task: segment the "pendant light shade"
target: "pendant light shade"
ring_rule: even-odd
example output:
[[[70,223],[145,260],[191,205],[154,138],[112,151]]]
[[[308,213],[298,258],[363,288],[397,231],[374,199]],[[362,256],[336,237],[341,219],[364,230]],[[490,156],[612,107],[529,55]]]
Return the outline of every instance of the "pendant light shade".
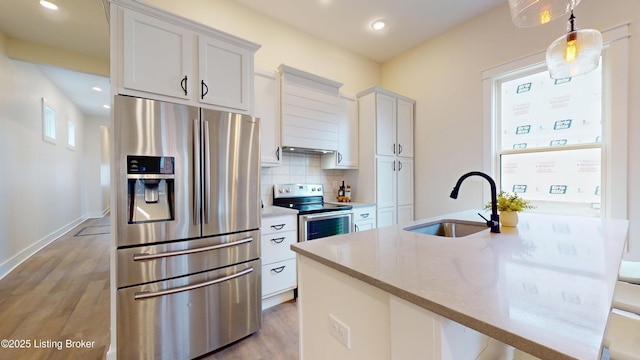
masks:
[[[588,29],[575,30],[575,18],[572,12],[569,22],[569,32],[555,40],[548,48],[546,54],[546,62],[551,78],[556,79],[572,77],[584,74],[597,68],[600,60],[603,42],[602,35],[598,30]]]
[[[508,0],[513,22],[517,27],[530,27],[547,23],[568,13],[572,9],[579,4],[581,0]]]

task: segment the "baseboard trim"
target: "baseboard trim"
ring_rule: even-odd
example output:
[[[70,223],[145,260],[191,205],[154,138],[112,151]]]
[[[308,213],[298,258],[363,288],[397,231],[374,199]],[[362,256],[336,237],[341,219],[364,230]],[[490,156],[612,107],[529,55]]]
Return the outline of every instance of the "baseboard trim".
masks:
[[[0,264],[0,280],[2,279],[22,263],[40,250],[65,234],[89,218],[85,215],[69,223],[32,244],[4,262],[5,263]]]

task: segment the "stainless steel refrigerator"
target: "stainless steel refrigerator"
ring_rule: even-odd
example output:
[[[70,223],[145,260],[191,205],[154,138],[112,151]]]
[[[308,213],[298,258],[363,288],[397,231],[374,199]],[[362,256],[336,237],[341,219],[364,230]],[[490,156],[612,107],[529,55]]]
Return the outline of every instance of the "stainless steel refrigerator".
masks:
[[[259,120],[250,116],[125,96],[115,96],[114,129],[115,168],[117,199],[114,215],[116,219],[117,351],[119,359],[184,359],[197,357],[240,339],[258,330],[261,325],[260,203],[259,198]]]

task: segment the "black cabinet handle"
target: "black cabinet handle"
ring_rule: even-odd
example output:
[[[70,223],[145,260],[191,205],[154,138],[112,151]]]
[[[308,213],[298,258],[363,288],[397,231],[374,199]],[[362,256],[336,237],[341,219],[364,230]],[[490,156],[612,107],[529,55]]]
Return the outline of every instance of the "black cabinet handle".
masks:
[[[205,95],[209,94],[208,93],[208,87],[205,83],[203,79],[201,82],[201,99],[204,99]]]
[[[401,171],[402,169],[402,165],[401,161],[398,161],[399,166],[398,171]]]
[[[277,225],[271,225],[272,228],[276,230],[280,230],[284,228],[285,224],[279,224]]]
[[[276,273],[280,273],[284,270],[286,266],[282,266],[275,268],[271,269],[272,272]]]
[[[396,145],[394,142],[393,147],[393,154],[396,154]]]
[[[343,158],[341,153],[339,151],[338,153],[338,163],[339,165],[342,161],[342,157]]]
[[[396,163],[394,160],[393,165],[393,170],[395,173],[396,169]]]
[[[280,147],[277,147],[276,153],[276,157],[279,162],[280,160]]]
[[[403,150],[401,144],[398,144],[399,151],[398,154],[401,154]]]
[[[271,242],[278,244],[282,243],[284,241],[285,237],[281,237],[279,238],[275,238],[271,239]]]
[[[354,223],[354,228],[355,232],[359,232],[359,228],[356,223],[355,225]]]
[[[365,219],[369,217],[370,214],[368,213],[364,213],[359,215],[361,216],[361,217]]]
[[[181,88],[183,89],[185,96],[188,94],[187,91],[187,84],[188,78],[187,80],[187,75],[185,75],[181,82]]]

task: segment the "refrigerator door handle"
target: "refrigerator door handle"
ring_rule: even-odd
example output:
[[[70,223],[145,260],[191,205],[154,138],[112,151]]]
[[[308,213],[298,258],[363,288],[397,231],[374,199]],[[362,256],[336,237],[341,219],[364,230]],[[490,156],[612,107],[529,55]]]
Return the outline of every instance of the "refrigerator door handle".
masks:
[[[203,133],[203,138],[204,146],[203,153],[204,151],[203,158],[204,182],[203,186],[204,196],[204,218],[203,222],[206,224],[210,224],[210,205],[211,187],[210,152],[209,129],[209,124],[207,120],[203,120],[203,124],[204,128]]]
[[[148,292],[144,291],[135,293],[134,300],[142,300],[155,297],[168,295],[178,293],[178,292],[189,291],[208,286],[231,280],[233,279],[253,272],[253,268],[249,268],[239,272],[231,275],[201,283],[188,285],[159,291],[155,292]]]
[[[199,210],[201,207],[201,200],[202,198],[201,193],[200,180],[201,176],[200,171],[201,166],[200,155],[200,128],[199,119],[193,119],[193,146],[192,150],[193,160],[193,184],[192,182],[193,190],[193,225],[200,225],[200,214]]]
[[[229,247],[242,245],[253,241],[253,237],[249,237],[244,239],[225,243],[202,247],[190,249],[181,250],[158,253],[154,254],[142,253],[133,255],[133,261],[143,261],[169,257],[176,256],[185,255],[202,252],[216,250]]]

